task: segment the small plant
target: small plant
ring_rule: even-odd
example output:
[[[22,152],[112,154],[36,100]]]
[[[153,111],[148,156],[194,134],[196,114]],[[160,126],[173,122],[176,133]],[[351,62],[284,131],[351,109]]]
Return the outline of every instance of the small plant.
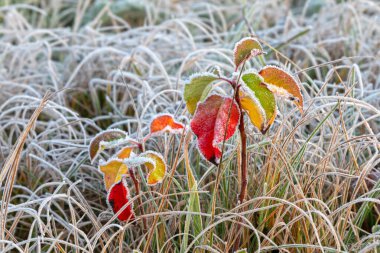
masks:
[[[263,134],[267,132],[273,123],[277,113],[276,96],[284,97],[294,103],[303,112],[303,99],[300,89],[300,82],[286,71],[276,66],[265,66],[259,71],[252,69],[244,70],[245,63],[251,59],[264,53],[259,42],[253,38],[244,38],[235,45],[234,52],[234,58],[235,72],[229,77],[224,76],[218,67],[212,72],[208,72],[193,74],[185,85],[184,94],[187,109],[193,117],[190,123],[191,130],[197,137],[198,148],[202,156],[216,166],[220,165],[223,154],[224,142],[231,138],[239,128],[241,142],[241,187],[238,200],[240,204],[245,201],[247,193],[247,137],[244,124],[244,114],[247,114],[252,124]],[[145,142],[151,138],[164,132],[177,133],[183,133],[185,129],[184,125],[174,120],[173,116],[166,114],[162,114],[153,119],[150,125],[150,133],[140,140],[131,139],[126,132],[118,129],[112,129],[100,133],[91,141],[89,149],[91,163],[95,160],[100,153],[106,149],[125,145],[117,154],[106,161],[100,160],[98,169],[103,173],[105,187],[108,192],[107,199],[109,205],[120,221],[127,221],[135,219],[132,201],[127,179],[128,177],[133,181],[138,201],[141,209],[139,213],[143,213],[138,180],[135,174],[135,167],[144,166],[147,172],[146,181],[148,185],[154,185],[161,182],[165,176],[167,167],[162,155],[154,151],[144,151]],[[220,95],[212,91],[213,85],[218,81],[227,82],[233,91],[231,97]],[[147,238],[149,244],[151,236]],[[238,247],[238,240],[234,246]],[[138,149],[138,153],[132,152]],[[143,218],[145,229],[146,224]]]
[[[165,176],[167,168],[166,164],[162,155],[154,151],[144,151],[144,145],[146,141],[153,137],[167,132],[175,134],[180,133],[184,130],[184,125],[174,120],[173,116],[168,114],[163,114],[155,117],[150,124],[150,129],[149,134],[144,137],[141,141],[130,138],[127,132],[117,129],[112,129],[101,132],[94,137],[90,143],[89,148],[90,159],[92,163],[104,150],[125,145],[117,154],[106,161],[100,159],[99,166],[99,170],[104,174],[104,184],[107,191],[108,191],[107,200],[109,206],[117,216],[120,221],[127,221],[132,220],[136,217],[133,208],[133,203],[128,185],[127,178],[131,178],[134,184],[136,195],[139,195],[139,182],[135,174],[135,168],[139,166],[143,166],[147,169],[146,183],[151,186],[161,183]],[[134,153],[135,150],[138,150],[139,154]],[[141,206],[141,199],[138,197]]]
[[[191,76],[185,85],[184,92],[184,97],[188,111],[193,115],[190,125],[193,132],[197,137],[198,145],[200,152],[204,158],[218,166],[222,157],[222,152],[220,147],[226,141],[233,136],[237,128],[239,128],[241,143],[241,177],[242,179],[239,200],[240,204],[245,200],[247,189],[247,179],[246,134],[244,124],[244,112],[248,115],[252,124],[262,133],[265,134],[273,123],[275,119],[277,110],[276,101],[276,96],[283,97],[292,101],[303,112],[303,99],[300,89],[300,82],[289,73],[283,69],[275,66],[265,66],[261,70],[257,71],[253,69],[244,70],[245,63],[252,58],[264,54],[261,44],[256,39],[248,37],[241,40],[235,45],[234,52],[234,58],[235,72],[229,77],[224,76],[218,67],[212,72],[196,73]],[[233,90],[233,97],[227,97],[216,94],[209,95],[216,81],[223,81],[228,83]]]

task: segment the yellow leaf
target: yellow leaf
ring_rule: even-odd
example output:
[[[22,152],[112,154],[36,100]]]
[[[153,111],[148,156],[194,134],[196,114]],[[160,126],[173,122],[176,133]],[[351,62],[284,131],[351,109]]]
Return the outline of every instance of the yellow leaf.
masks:
[[[244,93],[240,91],[240,101],[242,108],[242,109],[246,111],[253,125],[259,129],[261,131],[263,131],[265,125],[266,119],[265,115],[263,110],[257,101],[254,101],[251,97]]]
[[[126,146],[128,147],[125,147],[118,152],[116,156],[118,157],[116,158],[123,159],[129,158],[133,149],[133,147],[132,147]]]
[[[103,173],[104,177],[104,181],[106,190],[110,190],[109,189],[114,183],[119,181],[121,180],[123,175],[125,175],[129,176],[128,169],[128,168],[123,162],[121,159],[116,159],[114,158],[104,163],[100,163],[99,168],[102,173]]]
[[[153,151],[148,151],[140,155],[140,157],[145,157],[150,159],[154,161],[154,163],[145,163],[145,166],[148,168],[149,172],[147,176],[147,184],[152,185],[162,182],[166,173],[166,164],[163,158],[160,154]]]

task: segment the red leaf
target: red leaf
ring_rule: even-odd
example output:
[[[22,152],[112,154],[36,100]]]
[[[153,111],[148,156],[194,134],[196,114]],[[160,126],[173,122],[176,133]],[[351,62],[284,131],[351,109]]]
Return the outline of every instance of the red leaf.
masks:
[[[212,95],[203,102],[198,104],[194,117],[191,122],[191,129],[198,138],[198,146],[202,155],[208,160],[214,164],[218,164],[221,157],[221,152],[218,144],[222,143],[224,136],[226,141],[234,134],[239,123],[240,113],[238,106],[234,100],[216,95]],[[230,118],[228,118],[229,109],[232,104],[230,114]],[[227,132],[225,132],[226,126],[227,124]]]
[[[162,114],[153,119],[150,125],[150,134],[168,131],[168,132],[175,133],[181,133],[184,126],[182,123],[175,121],[172,115],[168,114]]]
[[[112,209],[115,214],[127,204],[130,200],[130,196],[128,187],[125,178],[123,178],[123,179],[113,185],[110,189],[108,193],[107,200],[109,205]],[[131,201],[118,216],[119,221],[124,221],[133,220],[135,217],[133,209],[133,204]]]

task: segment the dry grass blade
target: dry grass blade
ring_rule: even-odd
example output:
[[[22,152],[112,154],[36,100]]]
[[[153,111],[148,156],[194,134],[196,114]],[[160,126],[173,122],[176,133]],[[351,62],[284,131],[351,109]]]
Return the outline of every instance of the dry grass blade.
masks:
[[[31,129],[35,126],[35,122],[48,102],[51,94],[47,93],[41,100],[40,104],[36,108],[22,133],[17,140],[16,144],[7,158],[0,172],[0,187],[4,184],[2,191],[0,219],[1,225],[0,240],[4,241],[6,228],[8,207],[15,180],[21,157],[21,153],[23,149],[29,133]],[[3,249],[5,245],[1,244],[1,248]]]

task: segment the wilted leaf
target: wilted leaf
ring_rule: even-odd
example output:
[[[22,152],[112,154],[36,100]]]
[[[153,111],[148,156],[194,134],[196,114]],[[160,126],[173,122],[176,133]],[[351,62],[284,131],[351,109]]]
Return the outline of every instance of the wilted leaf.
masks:
[[[289,99],[295,103],[298,107],[301,112],[303,112],[303,98],[300,89],[300,84],[291,74],[284,70],[275,66],[266,66],[260,70],[259,74],[264,78],[264,82],[271,91],[276,95],[284,97]]]
[[[239,123],[240,113],[238,106],[234,100],[216,95],[212,95],[205,100],[204,102],[199,104],[194,117],[191,122],[191,129],[198,138],[198,146],[202,155],[208,160],[217,165],[221,156],[221,152],[218,144],[220,144],[224,139],[227,140],[234,134]],[[228,117],[229,109],[232,103],[229,119]],[[227,124],[227,132],[225,132],[226,126]]]
[[[150,134],[155,134],[163,132],[180,133],[182,133],[183,128],[184,130],[184,126],[182,123],[175,121],[172,115],[168,114],[162,114],[153,119],[150,125]]]
[[[126,132],[119,129],[111,129],[98,133],[91,141],[89,147],[89,154],[91,162],[92,163],[95,159],[105,148],[112,147],[124,142],[125,141],[127,141],[128,135]]]
[[[108,204],[115,214],[120,210],[126,205],[129,204],[124,209],[118,216],[119,221],[124,221],[133,220],[135,217],[133,209],[133,202],[129,203],[130,201],[130,194],[128,186],[125,178],[123,178],[123,179],[114,184],[110,189],[108,193],[107,200]]]
[[[256,73],[252,71],[248,71],[242,75],[243,87],[244,95],[241,101],[242,108],[247,111],[252,123],[263,133],[267,131],[273,122],[276,116],[276,101],[274,96],[272,92],[262,83],[263,79]],[[261,121],[262,118],[265,121]]]
[[[101,162],[99,165],[99,170],[103,173],[104,177],[104,181],[106,190],[107,190],[116,182],[120,181],[123,176],[124,175],[125,175],[129,176],[128,169],[128,168],[123,162],[123,160],[114,158],[106,162]]]
[[[203,101],[207,96],[212,87],[212,82],[218,79],[218,76],[214,74],[205,72],[207,73],[201,73],[195,74],[191,76],[189,81],[185,84],[184,93],[184,100],[186,101],[186,105],[188,110],[190,114],[194,114],[195,111],[197,107],[197,103]]]
[[[161,154],[152,151],[148,151],[142,154],[141,153],[141,157],[145,157],[150,159],[154,161],[154,163],[145,163],[145,165],[149,171],[148,175],[147,176],[147,184],[152,185],[154,185],[158,183],[161,183],[165,176],[166,172],[166,164]]]
[[[234,53],[234,61],[236,68],[236,69],[244,62],[248,60],[252,57],[254,57],[263,53],[263,52],[262,48],[259,42],[255,39],[248,37],[244,38],[235,44]]]

